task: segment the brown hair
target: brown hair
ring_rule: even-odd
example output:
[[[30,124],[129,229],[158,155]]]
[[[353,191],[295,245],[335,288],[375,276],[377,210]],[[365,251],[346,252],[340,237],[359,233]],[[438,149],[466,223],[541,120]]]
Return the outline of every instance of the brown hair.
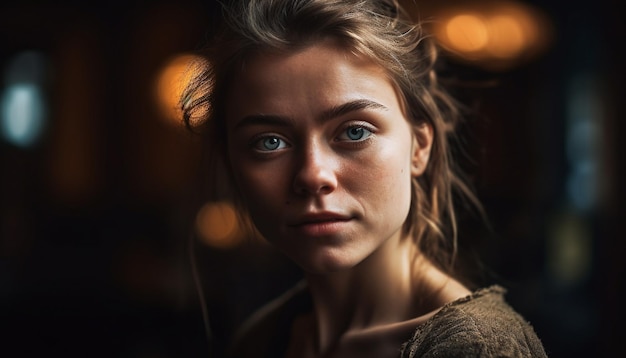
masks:
[[[439,83],[435,68],[438,53],[436,45],[419,22],[413,21],[394,0],[248,0],[232,2],[231,6],[224,7],[224,25],[205,54],[209,64],[202,68],[197,77],[185,91],[181,100],[185,122],[191,129],[200,131],[207,140],[214,160],[212,166],[217,167],[220,161],[225,164],[227,133],[225,129],[224,100],[230,82],[239,69],[256,54],[269,51],[286,53],[312,44],[326,38],[332,38],[353,53],[367,57],[384,68],[398,90],[407,109],[407,117],[416,125],[427,123],[432,126],[434,138],[429,164],[423,175],[413,179],[411,208],[403,230],[411,233],[422,253],[441,268],[449,273],[453,270],[457,247],[457,222],[453,197],[465,198],[482,210],[478,200],[463,180],[453,160],[449,142],[454,138],[456,128],[461,118],[458,105]],[[245,204],[238,201],[240,208],[245,214]],[[219,175],[215,167],[213,175]]]

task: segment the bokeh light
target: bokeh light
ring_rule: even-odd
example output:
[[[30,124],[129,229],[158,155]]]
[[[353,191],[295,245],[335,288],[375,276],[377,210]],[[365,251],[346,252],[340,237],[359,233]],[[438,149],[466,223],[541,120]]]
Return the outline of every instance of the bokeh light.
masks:
[[[202,206],[196,216],[196,229],[203,243],[211,247],[225,249],[234,247],[238,245],[242,242],[244,236],[238,218],[237,213],[233,205],[228,202],[209,202]]]
[[[164,116],[170,123],[174,123],[178,125],[182,124],[182,110],[180,109],[179,100],[186,85],[193,80],[199,68],[207,64],[205,60],[197,55],[184,54],[180,54],[171,58],[161,69],[157,77],[156,92],[156,98],[159,106]]]
[[[9,143],[24,148],[35,144],[43,132],[47,113],[46,103],[43,89],[46,67],[46,61],[42,54],[32,51],[27,51],[17,55],[10,61],[5,69],[3,80],[5,87],[0,96],[0,128],[2,136]]]
[[[447,22],[446,29],[446,35],[449,42],[453,47],[463,52],[474,52],[482,49],[486,46],[489,39],[487,27],[484,21],[478,16],[471,14],[462,14],[453,17]]]
[[[490,32],[490,45],[488,51],[496,57],[505,59],[514,58],[520,54],[523,49],[527,46],[527,35],[518,20],[514,17],[507,15],[498,15],[491,18],[489,22],[489,26],[492,30]]]
[[[535,58],[546,49],[552,40],[552,25],[545,15],[533,7],[513,1],[488,2],[471,3],[461,6],[443,8],[436,15],[438,21],[433,23],[432,30],[440,44],[459,59],[469,61],[474,64],[489,70],[507,70]]]
[[[44,115],[44,102],[41,90],[35,84],[16,84],[8,87],[2,95],[1,110],[2,119],[1,123],[3,137],[9,142],[20,147],[28,147],[34,144],[39,137],[43,129]]]

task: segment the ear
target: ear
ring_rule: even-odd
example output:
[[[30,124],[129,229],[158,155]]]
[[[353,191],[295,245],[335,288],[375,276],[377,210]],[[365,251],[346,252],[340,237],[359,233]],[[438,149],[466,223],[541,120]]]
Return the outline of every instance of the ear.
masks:
[[[433,128],[429,123],[425,122],[413,126],[412,156],[411,163],[411,173],[414,178],[423,174],[429,161],[433,140]]]

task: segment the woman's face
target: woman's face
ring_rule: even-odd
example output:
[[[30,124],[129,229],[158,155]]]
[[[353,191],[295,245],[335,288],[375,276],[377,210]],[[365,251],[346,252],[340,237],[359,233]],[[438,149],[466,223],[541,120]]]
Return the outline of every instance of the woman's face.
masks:
[[[430,140],[417,140],[403,112],[401,103],[391,82],[380,67],[347,52],[329,42],[323,42],[288,55],[266,54],[253,58],[234,79],[227,101],[228,154],[235,180],[253,221],[263,236],[307,271],[315,273],[332,272],[353,267],[378,250],[383,244],[400,238],[411,200],[411,178],[422,173],[428,159]],[[430,128],[422,128],[429,137]]]

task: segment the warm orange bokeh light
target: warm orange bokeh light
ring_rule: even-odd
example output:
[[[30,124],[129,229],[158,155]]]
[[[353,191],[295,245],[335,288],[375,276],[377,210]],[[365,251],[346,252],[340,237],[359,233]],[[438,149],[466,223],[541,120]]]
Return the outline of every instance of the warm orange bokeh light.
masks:
[[[194,55],[182,54],[174,57],[163,66],[158,76],[156,90],[156,95],[159,106],[165,117],[174,123],[178,124],[182,124],[182,112],[179,105],[179,99],[185,86],[192,80],[195,73],[194,70],[197,69],[199,64],[203,63],[202,59]]]
[[[462,59],[468,60],[480,66],[495,70],[507,69],[533,58],[543,51],[551,41],[552,29],[551,25],[547,18],[536,9],[518,2],[509,0],[504,1],[489,1],[442,9],[438,14],[440,21],[434,25],[433,32],[442,46]]]
[[[515,58],[527,45],[527,37],[520,23],[516,18],[506,15],[498,15],[489,19],[490,36],[488,50],[493,56],[500,58]]]
[[[227,202],[209,202],[200,209],[196,217],[196,229],[202,241],[209,246],[219,248],[231,248],[236,246],[242,241],[243,235],[241,231],[238,218],[235,210],[232,204]]]
[[[446,27],[446,32],[447,38],[452,47],[464,52],[474,52],[482,49],[487,45],[488,37],[488,33],[486,24],[480,17],[469,14],[456,15],[448,21]]]

